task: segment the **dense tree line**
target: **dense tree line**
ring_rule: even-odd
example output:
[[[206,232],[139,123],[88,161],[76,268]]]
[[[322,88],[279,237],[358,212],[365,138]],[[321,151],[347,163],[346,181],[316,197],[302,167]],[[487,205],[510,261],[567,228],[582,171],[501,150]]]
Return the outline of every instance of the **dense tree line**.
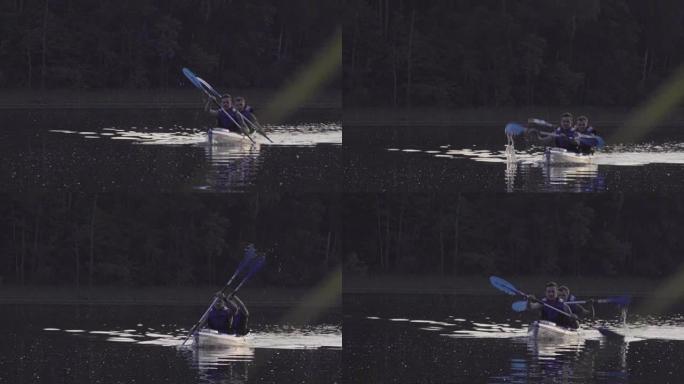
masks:
[[[684,56],[684,3],[677,0],[648,1],[636,0],[584,0],[578,1],[442,0],[426,1],[354,0],[345,18],[343,64],[345,105],[429,106],[577,105],[630,106],[643,99],[682,63]]]
[[[585,195],[565,194],[541,195],[532,194],[520,195],[473,194],[457,195],[419,194],[388,194],[384,195],[349,195],[345,201],[344,236],[345,274],[407,273],[457,275],[484,274],[540,274],[645,276],[656,277],[672,273],[684,263],[684,200],[679,196],[653,196],[614,194]]]
[[[267,263],[256,279],[268,284],[297,286],[313,284],[339,264],[340,226],[337,221],[339,205],[336,197],[323,195],[233,194],[174,194],[127,195],[119,194],[89,195],[59,193],[51,195],[5,195],[0,201],[0,215],[3,219],[0,231],[0,274],[5,282],[21,284],[126,285],[166,285],[223,284],[242,258],[246,245],[253,243],[259,253],[266,255]]]
[[[181,81],[180,67],[187,66],[214,83],[238,88],[255,87],[277,87],[303,64],[309,62],[333,35],[339,23],[339,6],[337,1],[298,0],[283,2],[262,0],[252,1],[210,0],[7,0],[0,2],[0,87],[40,89],[49,88],[139,88],[178,87]]]

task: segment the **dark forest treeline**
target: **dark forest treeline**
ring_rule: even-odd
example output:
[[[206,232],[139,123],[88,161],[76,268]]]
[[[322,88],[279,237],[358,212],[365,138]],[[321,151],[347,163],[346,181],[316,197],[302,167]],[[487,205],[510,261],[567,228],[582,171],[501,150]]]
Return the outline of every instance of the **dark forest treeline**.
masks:
[[[673,272],[684,263],[684,199],[678,196],[653,196],[613,194],[589,195],[502,195],[484,194],[478,195],[392,194],[386,195],[349,195],[345,201],[344,232],[345,274],[406,273],[456,275],[485,274],[546,274],[659,277]]]
[[[289,286],[309,285],[318,281],[339,263],[340,226],[337,221],[339,205],[336,197],[328,195],[226,194],[156,194],[131,196],[119,194],[87,195],[61,193],[52,195],[5,195],[0,202],[1,227],[0,232],[0,276],[7,282],[22,284],[124,285],[141,286],[223,284],[243,257],[243,249],[252,242],[260,253],[267,256],[267,264],[255,279],[274,285]]]
[[[339,23],[339,4],[335,1],[296,0],[292,1],[170,0],[5,0],[0,3],[0,88],[137,88],[178,87],[181,81],[180,67],[188,66],[213,83],[238,88],[279,86],[301,65],[310,61],[318,50],[332,37]]]
[[[564,105],[631,106],[643,99],[682,63],[684,56],[684,2],[677,0],[648,1],[636,0],[583,0],[579,1],[443,0],[426,1],[354,0],[345,20],[343,61],[345,105],[398,106],[433,106]]]

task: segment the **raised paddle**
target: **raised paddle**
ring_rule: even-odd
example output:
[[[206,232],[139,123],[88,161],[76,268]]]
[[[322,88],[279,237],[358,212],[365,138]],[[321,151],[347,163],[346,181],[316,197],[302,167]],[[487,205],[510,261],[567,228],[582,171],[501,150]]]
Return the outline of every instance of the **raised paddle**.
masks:
[[[237,122],[223,107],[220,102],[221,96],[209,83],[202,79],[198,77],[191,71],[187,68],[183,68],[182,72],[191,82],[194,85],[199,89],[203,91],[214,103],[235,125],[239,127],[244,135],[247,136],[250,141],[255,144],[256,143],[252,137],[248,133],[248,127]]]
[[[263,127],[259,124],[255,124],[250,120],[245,117],[240,111],[235,110],[235,111],[242,121],[242,125],[238,124],[231,116],[229,116],[236,125],[240,126],[243,131],[243,133],[248,134],[246,133],[249,129],[247,123],[252,126],[255,131],[265,137],[269,142],[273,142],[263,131]],[[201,84],[203,90],[209,95],[213,95],[214,98],[220,100],[221,95],[207,82],[201,78],[197,77],[198,84]]]
[[[253,264],[249,271],[238,286],[231,294],[232,296],[242,286],[247,279],[251,277],[264,262],[263,257],[257,258],[255,249],[253,245],[249,245],[245,250],[245,255],[232,276],[219,293],[224,295],[226,290],[227,291],[234,280],[248,265]],[[207,309],[200,318],[199,321],[195,323],[181,345],[184,346],[188,339],[194,334],[198,327],[204,323],[211,309],[215,305],[219,295],[217,293],[213,298],[211,303]]]
[[[253,122],[245,117],[240,111],[236,111],[244,124],[240,124],[227,113],[218,102],[222,95],[217,91],[206,81],[200,78],[187,68],[183,68],[182,72],[195,86],[201,90],[221,108],[235,124],[240,127],[244,134],[248,136],[247,132],[249,129],[245,121],[251,125],[255,131],[265,137],[270,142],[274,142],[265,133],[262,126]]]
[[[574,319],[576,316],[556,308],[538,299],[530,297],[531,296],[519,290],[509,282],[501,278],[494,276],[490,276],[490,283],[496,288],[510,295],[520,295],[530,299],[538,303],[543,305],[548,308],[558,312],[564,315]]]

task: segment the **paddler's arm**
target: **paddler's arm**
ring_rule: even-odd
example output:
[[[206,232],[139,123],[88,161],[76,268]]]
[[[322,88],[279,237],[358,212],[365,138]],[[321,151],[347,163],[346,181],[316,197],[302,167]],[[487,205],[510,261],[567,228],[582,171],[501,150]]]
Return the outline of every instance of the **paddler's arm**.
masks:
[[[527,298],[528,306],[527,310],[537,310],[542,309],[543,305],[537,301],[539,300],[533,295],[528,295]]]
[[[220,110],[215,110],[210,107],[212,100],[210,99],[208,99],[206,104],[205,105],[205,111],[215,117],[218,115],[218,111]]]

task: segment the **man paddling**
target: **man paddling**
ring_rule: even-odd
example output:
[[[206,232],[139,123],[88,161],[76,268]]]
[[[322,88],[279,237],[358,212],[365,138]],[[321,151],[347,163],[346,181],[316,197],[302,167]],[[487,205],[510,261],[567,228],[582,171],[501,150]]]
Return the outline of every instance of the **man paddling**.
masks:
[[[207,327],[215,330],[221,333],[229,334],[244,335],[250,331],[247,326],[248,322],[249,314],[243,302],[235,295],[229,298],[219,292],[217,295],[218,299],[210,311],[207,318]]]
[[[588,117],[584,116],[579,116],[576,122],[576,126],[572,129],[577,134],[577,143],[578,151],[582,153],[588,154],[592,154],[594,151],[594,147],[589,145],[584,142],[579,142],[579,135],[590,136],[594,136],[598,135],[597,131],[593,127],[589,125],[589,121]]]
[[[559,299],[563,301],[564,303],[577,301],[576,297],[570,293],[569,287],[563,285],[558,288],[558,295]],[[586,315],[591,312],[585,308],[580,304],[567,304],[570,308],[573,314],[580,315]],[[592,300],[588,300],[589,304],[594,302]]]
[[[545,297],[540,300],[536,299],[533,295],[528,295],[528,310],[541,310],[541,320],[544,320],[553,322],[560,326],[573,329],[577,329],[579,326],[576,315],[572,314],[571,308],[558,298],[558,285],[554,282],[547,282],[545,289]],[[572,317],[567,316],[542,304],[539,301],[568,314],[572,316]]]
[[[210,102],[209,100],[205,106],[205,110],[213,116],[217,117],[217,125],[218,127],[227,129],[232,132],[242,133],[241,128],[236,123],[239,118],[235,109],[232,104],[232,97],[228,93],[221,96],[221,108],[215,110],[210,107]]]
[[[536,138],[543,146],[553,146],[566,149],[566,150],[576,152],[578,151],[577,143],[574,139],[575,133],[573,130],[573,116],[571,112],[566,112],[561,115],[559,126],[555,128],[553,134],[547,134],[547,136],[541,136],[539,132],[536,128],[529,128],[527,132],[530,134],[536,134]],[[527,121],[531,125],[537,124],[535,119],[531,119]],[[549,123],[544,122],[543,126]]]
[[[258,124],[256,116],[254,113],[254,108],[251,106],[246,104],[246,100],[243,96],[239,96],[235,98],[234,108],[239,112],[238,116],[242,119],[243,117],[249,121],[254,124]],[[247,122],[241,121],[245,126],[249,127],[252,132],[254,131],[254,127]]]

